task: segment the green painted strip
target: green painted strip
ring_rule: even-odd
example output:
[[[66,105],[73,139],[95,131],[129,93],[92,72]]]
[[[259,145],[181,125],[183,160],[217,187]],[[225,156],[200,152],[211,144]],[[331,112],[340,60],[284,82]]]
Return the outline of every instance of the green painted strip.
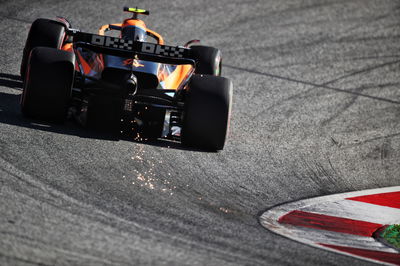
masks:
[[[381,237],[384,239],[390,244],[397,248],[400,248],[400,224],[395,224],[393,225],[387,226],[381,233]]]

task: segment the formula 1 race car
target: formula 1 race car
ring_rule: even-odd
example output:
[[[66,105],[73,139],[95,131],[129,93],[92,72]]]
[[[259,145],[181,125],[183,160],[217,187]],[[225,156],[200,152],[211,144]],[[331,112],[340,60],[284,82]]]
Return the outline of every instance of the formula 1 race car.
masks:
[[[224,146],[229,126],[232,100],[232,81],[221,76],[221,52],[216,48],[198,45],[191,45],[199,41],[191,41],[182,46],[165,46],[162,36],[148,28],[138,15],[149,15],[149,11],[141,9],[124,7],[124,11],[132,13],[132,17],[124,20],[122,24],[111,24],[102,26],[97,34],[85,33],[71,27],[70,23],[64,18],[59,17],[55,20],[41,18],[34,21],[30,29],[23,53],[21,68],[21,74],[23,81],[23,92],[21,98],[21,109],[24,116],[54,122],[62,122],[70,116],[89,128],[103,129],[148,139],[161,138],[176,140],[187,146],[212,150],[221,150]]]

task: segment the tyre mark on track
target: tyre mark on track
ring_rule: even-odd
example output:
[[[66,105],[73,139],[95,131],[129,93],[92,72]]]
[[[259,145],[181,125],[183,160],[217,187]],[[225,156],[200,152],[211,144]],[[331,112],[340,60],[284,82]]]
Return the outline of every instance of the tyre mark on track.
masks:
[[[206,252],[213,252],[217,254],[221,257],[229,257],[233,259],[248,261],[254,264],[259,264],[262,259],[257,257],[250,259],[243,255],[244,252],[234,253],[223,248],[217,249],[204,243],[199,242],[179,236],[169,234],[164,232],[160,229],[147,226],[120,216],[111,212],[97,208],[95,205],[81,201],[66,193],[48,184],[43,183],[34,177],[24,172],[17,171],[11,163],[0,157],[0,164],[2,167],[0,170],[10,173],[19,173],[19,175],[15,174],[11,175],[21,182],[27,183],[32,187],[47,193],[41,193],[15,190],[15,185],[7,186],[15,191],[25,195],[40,202],[44,202],[50,206],[70,213],[74,215],[80,216],[92,221],[133,234],[138,232],[132,229],[132,227],[138,228],[145,234],[149,234],[155,236],[167,237],[181,243],[189,246],[193,246]],[[47,194],[49,197],[42,196]],[[217,243],[221,246],[222,246],[222,243]],[[74,205],[74,209],[70,207]],[[52,199],[56,200],[53,203]]]
[[[301,163],[307,171],[302,174],[295,173],[296,178],[310,178],[314,182],[320,193],[325,194],[330,193],[338,189],[337,181],[340,176],[341,175],[337,172],[329,158],[327,158],[327,164],[315,160],[309,161],[302,159]]]
[[[10,237],[21,239],[24,245],[30,246],[34,249],[37,248],[49,250],[50,249],[55,252],[59,254],[67,255],[72,258],[76,260],[82,261],[82,259],[87,259],[92,261],[96,261],[96,263],[111,265],[119,264],[124,265],[126,261],[112,259],[110,258],[105,259],[98,256],[91,255],[87,253],[82,253],[76,252],[62,248],[57,247],[54,245],[47,243],[36,238],[36,239],[31,238],[24,235],[16,234],[13,232],[0,232],[0,235],[3,235],[2,239],[6,238],[3,236],[12,236]],[[40,265],[54,265],[54,263],[48,264],[42,262],[42,259],[40,263],[34,262],[30,262],[31,264]],[[20,260],[25,260],[20,257],[13,257],[13,259],[16,258]],[[51,258],[48,259],[51,260]]]
[[[276,23],[280,23],[282,21],[274,19],[273,16],[290,16],[290,13],[293,13],[297,15],[302,12],[306,13],[314,9],[329,7],[336,5],[339,5],[343,3],[347,3],[347,0],[340,1],[335,1],[324,3],[319,3],[306,5],[302,6],[301,4],[292,6],[287,8],[275,10],[267,10],[269,9],[261,10],[256,11],[266,11],[258,15],[252,15],[251,17],[247,17],[249,16],[236,18],[232,22],[232,26],[242,25],[247,24],[253,24],[260,21],[265,21],[268,20],[268,23],[273,25],[283,27],[290,26],[293,24],[286,24],[276,25]],[[306,24],[307,23],[314,23],[310,21],[310,17],[304,20]],[[273,18],[271,20],[267,19]],[[296,23],[292,25],[297,25]]]
[[[315,88],[320,88],[334,91],[344,93],[355,95],[362,97],[394,104],[400,104],[400,101],[393,100],[386,98],[356,92],[329,86],[322,84],[317,84],[310,82],[302,80],[286,77],[274,74],[263,72],[253,69],[249,69],[241,67],[230,65],[224,64],[223,66],[228,68],[246,72],[258,75],[260,75],[276,79],[283,80],[291,82],[298,83],[311,86]],[[396,63],[400,62],[398,59]]]
[[[344,146],[341,144],[344,148],[351,148],[362,145],[376,141],[384,139],[382,140],[385,140],[390,139],[398,137],[400,137],[400,132],[397,133],[389,134],[388,135],[376,137],[368,139],[361,141],[359,141],[356,143],[345,145]]]
[[[297,62],[284,63],[268,66],[268,69],[279,69],[291,67],[296,66],[306,66],[323,64],[324,65],[329,64],[338,63],[339,61],[336,57],[331,59],[326,59],[321,63],[320,61],[312,60],[305,60]],[[373,60],[378,60],[389,59],[400,58],[400,54],[394,54],[390,55],[371,56],[359,57],[353,57],[340,59],[340,63],[341,62],[352,62],[356,61]]]
[[[368,16],[368,18],[366,19],[361,18],[362,21],[363,22],[357,25],[356,25],[345,31],[345,33],[350,33],[354,30],[356,30],[360,28],[368,26],[370,24],[384,20],[392,15],[396,15],[396,13],[400,10],[400,6],[396,6],[396,7],[391,10],[391,11],[379,16],[375,17],[372,18]]]
[[[369,67],[364,68],[336,78],[326,82],[322,84],[319,85],[322,86],[326,86],[328,85],[347,78],[362,74],[375,70],[381,68],[392,65],[400,63],[400,60],[398,59],[393,61],[387,62]]]
[[[48,264],[41,262],[36,262],[25,259],[15,256],[11,256],[0,253],[0,259],[2,258],[6,258],[6,260],[12,260],[21,262],[32,265],[43,266],[51,266],[55,264]]]
[[[335,5],[340,5],[338,4],[349,2],[345,0],[341,0],[343,1],[334,1],[323,3],[318,3],[301,6],[295,7],[292,8],[292,7],[285,9],[277,13],[279,13],[279,14],[292,12],[296,13],[304,11],[309,11],[309,10],[323,7],[329,7]]]
[[[341,115],[355,104],[356,100],[360,97],[357,95],[355,95],[350,98],[350,101],[346,102],[343,106],[328,118],[321,122],[321,126],[326,126]],[[375,86],[363,86],[356,88],[352,90],[353,92],[360,93],[364,91],[365,90],[373,88],[382,88],[389,87],[397,85],[399,85],[399,83],[390,83],[386,84],[383,84]]]
[[[0,21],[3,20],[12,20],[28,24],[31,24],[32,22],[32,21],[24,19],[12,17],[6,16],[1,16]]]

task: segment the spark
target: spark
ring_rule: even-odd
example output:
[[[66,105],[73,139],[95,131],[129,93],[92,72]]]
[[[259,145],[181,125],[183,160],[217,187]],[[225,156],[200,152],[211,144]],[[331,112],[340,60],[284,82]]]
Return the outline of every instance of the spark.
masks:
[[[227,209],[229,208],[220,207],[219,210],[225,213],[232,213],[232,210]]]

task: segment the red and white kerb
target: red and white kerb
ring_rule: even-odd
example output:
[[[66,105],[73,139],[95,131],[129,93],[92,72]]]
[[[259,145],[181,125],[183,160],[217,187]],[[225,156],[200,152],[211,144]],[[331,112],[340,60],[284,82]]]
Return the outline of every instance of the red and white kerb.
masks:
[[[385,188],[353,192],[320,197],[298,201],[278,206],[267,211],[260,218],[261,224],[268,229],[291,239],[317,247],[375,262],[392,265],[400,265],[400,252],[377,241],[373,237],[373,233],[387,224],[400,224],[400,187]]]

